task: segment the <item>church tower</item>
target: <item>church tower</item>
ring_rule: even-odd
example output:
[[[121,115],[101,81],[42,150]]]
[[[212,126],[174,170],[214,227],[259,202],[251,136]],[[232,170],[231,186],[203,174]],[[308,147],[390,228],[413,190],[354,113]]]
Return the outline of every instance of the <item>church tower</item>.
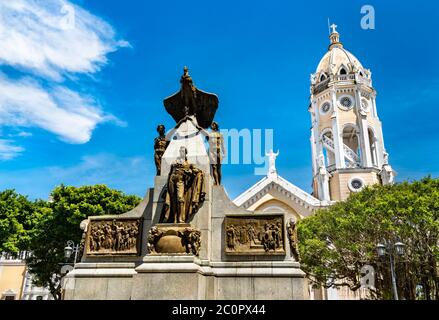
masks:
[[[384,184],[393,183],[394,173],[388,162],[388,155],[385,149],[381,123],[378,117],[376,103],[376,92],[372,85],[372,79],[370,70],[364,68],[357,58],[344,48],[340,40],[340,36],[336,29],[337,25],[331,25],[332,29],[328,51],[321,60],[315,73],[311,75],[310,101],[309,110],[312,122],[311,137],[314,196],[325,202],[345,200],[351,192],[358,192],[367,185],[379,183]]]

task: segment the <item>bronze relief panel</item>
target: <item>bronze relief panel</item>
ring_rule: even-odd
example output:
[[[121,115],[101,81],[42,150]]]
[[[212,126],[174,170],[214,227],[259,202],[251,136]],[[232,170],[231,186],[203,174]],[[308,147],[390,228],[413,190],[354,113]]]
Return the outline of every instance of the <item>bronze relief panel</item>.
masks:
[[[225,253],[228,255],[286,255],[285,248],[284,219],[283,215],[236,215],[225,217],[224,225]]]
[[[140,255],[141,233],[141,228],[142,226],[141,219],[128,219],[94,219],[90,221],[86,243],[87,255]]]

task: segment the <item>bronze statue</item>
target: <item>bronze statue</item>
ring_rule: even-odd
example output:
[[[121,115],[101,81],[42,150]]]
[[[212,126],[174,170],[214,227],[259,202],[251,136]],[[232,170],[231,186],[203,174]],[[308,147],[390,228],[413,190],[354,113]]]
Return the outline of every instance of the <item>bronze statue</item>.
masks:
[[[156,175],[159,176],[161,175],[161,163],[162,157],[165,152],[165,151],[169,144],[165,136],[165,126],[161,124],[157,126],[157,131],[159,135],[159,136],[154,139],[154,157],[156,168]]]
[[[215,185],[221,185],[222,174],[221,171],[222,158],[225,156],[225,152],[224,141],[223,137],[219,131],[219,126],[217,122],[213,121],[211,125],[212,131],[207,138],[210,146],[209,150],[209,154],[214,182]]]
[[[164,211],[160,222],[171,223],[187,223],[198,210],[203,201],[205,196],[204,187],[204,175],[202,171],[187,161],[187,149],[184,147],[180,147],[180,157],[171,166],[166,189],[165,204],[163,209]]]
[[[290,246],[291,252],[295,260],[298,261],[300,260],[300,257],[298,249],[298,239],[296,225],[297,225],[294,219],[290,219],[287,225],[287,231],[290,244]]]
[[[164,100],[164,105],[166,110],[172,117],[178,123],[189,116],[195,116],[199,126],[202,128],[207,129],[211,124],[214,118],[219,103],[218,98],[215,94],[208,93],[198,89],[194,86],[193,81],[188,72],[188,68],[184,66],[184,73],[180,80],[181,88],[179,92]]]

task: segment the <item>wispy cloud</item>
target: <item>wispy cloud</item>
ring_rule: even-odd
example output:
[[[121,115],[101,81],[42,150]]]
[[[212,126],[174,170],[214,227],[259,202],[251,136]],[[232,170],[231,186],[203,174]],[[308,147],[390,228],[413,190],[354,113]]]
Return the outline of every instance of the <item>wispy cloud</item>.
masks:
[[[94,97],[78,93],[66,84],[65,80],[81,74],[92,74],[97,72],[108,62],[107,55],[121,47],[130,46],[126,41],[118,40],[113,27],[100,18],[67,0],[15,0],[0,2],[0,65],[6,65],[14,68],[18,75],[13,77],[0,73],[0,126],[17,128],[26,127],[38,127],[53,133],[65,142],[81,144],[89,141],[95,128],[101,123],[111,121],[119,125],[125,124],[109,113],[105,112]],[[15,149],[17,155],[20,147],[12,145],[13,141],[8,141],[8,150]],[[4,155],[3,159],[13,159]]]
[[[19,146],[14,146],[13,141],[9,140],[0,139],[0,160],[9,160],[14,158],[20,155],[24,150],[25,149]]]
[[[63,75],[70,73],[94,73],[107,63],[107,54],[116,50],[120,47],[127,46],[128,42],[116,40],[113,28],[103,20],[78,6],[66,0],[14,0],[0,2],[0,40],[1,44],[0,57],[0,63],[27,69],[39,74],[60,80]]]
[[[77,93],[61,86],[55,86],[50,91],[40,85],[34,80],[27,78],[16,81],[11,81],[7,78],[0,75],[0,125],[7,126],[32,127],[34,126],[42,128],[59,136],[62,140],[72,143],[85,143],[89,141],[92,133],[98,123],[110,120],[115,120],[114,116],[105,114],[91,97],[82,97]]]

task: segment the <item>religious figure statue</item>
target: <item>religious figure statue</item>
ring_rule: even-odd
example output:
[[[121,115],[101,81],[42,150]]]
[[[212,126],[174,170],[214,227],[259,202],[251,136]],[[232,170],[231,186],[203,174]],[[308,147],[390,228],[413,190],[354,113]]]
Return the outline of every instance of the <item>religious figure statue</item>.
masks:
[[[156,168],[156,175],[159,176],[161,175],[161,161],[164,153],[169,144],[165,136],[165,126],[161,124],[157,126],[157,131],[159,135],[154,140],[154,157]]]
[[[209,128],[214,118],[219,103],[218,98],[215,94],[205,92],[195,87],[192,79],[189,74],[189,69],[184,66],[184,73],[180,80],[181,86],[180,91],[164,100],[165,109],[173,118],[177,123],[190,116],[195,116],[199,126],[204,129]]]
[[[291,253],[296,261],[299,261],[300,258],[298,248],[298,239],[297,235],[296,222],[294,219],[290,219],[288,223],[287,224],[287,231],[290,244]]]
[[[187,159],[187,149],[183,145],[180,149],[180,156],[171,166],[166,187],[165,204],[163,208],[164,211],[160,222],[171,223],[187,223],[198,210],[200,206],[204,201],[205,194],[204,189],[204,176],[203,172],[192,164],[189,163]]]
[[[318,157],[318,171],[321,176],[326,176],[328,174],[325,163],[325,158],[323,154],[324,153],[320,153]]]
[[[269,175],[273,175],[277,173],[277,172],[275,164],[276,159],[279,154],[279,150],[277,153],[274,153],[272,149],[271,149],[269,153],[266,154],[266,155],[268,158],[269,162],[269,166],[268,173]]]
[[[383,157],[383,164],[382,169],[380,173],[381,179],[383,184],[385,185],[394,183],[394,180],[395,174],[392,168],[389,163],[389,156],[387,152],[384,152]]]
[[[209,154],[214,182],[215,185],[221,185],[221,181],[222,177],[221,168],[222,160],[225,155],[224,141],[223,137],[219,131],[219,126],[217,122],[213,121],[211,125],[212,132],[207,137],[210,146],[209,150]]]

